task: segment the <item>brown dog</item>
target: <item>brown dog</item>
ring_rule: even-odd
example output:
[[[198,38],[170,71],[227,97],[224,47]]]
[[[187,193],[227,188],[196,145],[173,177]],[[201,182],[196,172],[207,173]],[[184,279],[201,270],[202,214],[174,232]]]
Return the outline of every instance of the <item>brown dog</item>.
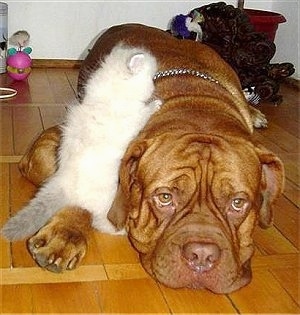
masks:
[[[261,116],[258,112],[249,109],[244,97],[236,74],[212,49],[200,43],[186,40],[179,40],[160,30],[140,25],[121,25],[110,29],[100,37],[84,62],[79,76],[78,89],[80,98],[84,97],[84,84],[91,73],[96,69],[100,59],[109,52],[115,44],[121,41],[134,46],[142,46],[151,51],[158,61],[160,71],[155,78],[157,96],[163,100],[163,107],[152,116],[140,134],[129,146],[123,159],[120,171],[120,184],[116,198],[107,216],[118,228],[126,227],[130,241],[140,254],[142,265],[158,281],[170,287],[206,288],[217,293],[229,293],[249,283],[251,276],[250,261],[254,250],[252,233],[257,220],[264,228],[272,223],[272,205],[282,191],[284,174],[281,161],[273,154],[264,148],[255,144],[252,139],[253,121]],[[74,268],[80,261],[85,253],[87,236],[92,227],[89,211],[69,207],[58,212],[50,222],[29,240],[29,247],[38,263],[50,270],[57,271]],[[41,149],[38,144],[22,164],[23,173],[30,178],[34,168],[43,169],[44,159],[38,162]],[[55,164],[51,158],[52,170],[48,168],[48,175],[55,171]]]

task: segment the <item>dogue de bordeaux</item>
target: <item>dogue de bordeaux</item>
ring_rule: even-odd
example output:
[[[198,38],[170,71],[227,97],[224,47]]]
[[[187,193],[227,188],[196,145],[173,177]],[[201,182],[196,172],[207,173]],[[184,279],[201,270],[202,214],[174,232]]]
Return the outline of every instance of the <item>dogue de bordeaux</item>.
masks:
[[[249,107],[242,92],[239,80],[234,71],[212,49],[201,43],[188,40],[178,40],[162,30],[137,24],[126,24],[112,27],[100,36],[84,62],[79,74],[78,89],[80,99],[84,96],[85,83],[90,74],[97,68],[99,61],[120,41],[133,46],[143,46],[157,58],[159,71],[155,76],[156,94],[163,102],[161,109],[152,116],[143,130],[129,145],[121,163],[119,188],[114,202],[108,214],[109,220],[119,229],[126,228],[131,243],[139,253],[142,265],[151,276],[164,285],[174,288],[205,288],[216,293],[230,293],[248,284],[252,278],[250,262],[254,249],[252,233],[257,222],[262,228],[272,225],[272,206],[282,192],[284,177],[283,165],[279,158],[265,148],[253,142],[253,123],[265,119],[260,112]],[[88,235],[91,230],[91,218],[88,210],[71,207],[58,212],[29,242],[50,257],[58,257],[63,269],[73,268],[78,265],[86,250]],[[19,164],[23,175],[38,185],[55,170],[55,154],[59,141],[59,127],[54,127],[43,134]]]

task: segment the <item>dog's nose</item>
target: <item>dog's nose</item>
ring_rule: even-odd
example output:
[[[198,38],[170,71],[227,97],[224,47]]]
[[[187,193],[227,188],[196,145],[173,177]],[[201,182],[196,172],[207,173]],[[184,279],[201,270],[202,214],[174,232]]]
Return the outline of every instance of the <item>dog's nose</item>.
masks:
[[[198,242],[189,242],[183,246],[182,253],[183,257],[187,260],[189,266],[193,269],[200,272],[207,271],[213,268],[216,262],[219,260],[221,252],[219,247],[215,244],[204,243]]]

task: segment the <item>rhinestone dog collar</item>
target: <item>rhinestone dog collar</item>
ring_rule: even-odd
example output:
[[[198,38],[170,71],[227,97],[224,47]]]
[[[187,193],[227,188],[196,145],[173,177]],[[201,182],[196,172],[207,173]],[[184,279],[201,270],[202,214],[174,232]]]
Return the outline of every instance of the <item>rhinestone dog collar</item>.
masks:
[[[172,69],[161,71],[156,72],[156,73],[153,78],[154,81],[158,81],[156,80],[166,77],[171,77],[181,75],[190,75],[202,78],[202,79],[207,80],[213,82],[217,84],[220,84],[218,80],[215,79],[211,76],[207,74],[196,70],[183,68],[174,68]]]
[[[172,69],[161,71],[156,72],[154,76],[153,75],[153,80],[154,82],[162,78],[166,77],[170,77],[184,75],[190,75],[195,76],[214,83],[217,84],[226,89],[220,82],[211,76],[203,72],[201,72],[196,70],[185,68],[172,68]],[[254,88],[250,88],[250,92],[248,88],[244,88],[243,92],[247,101],[251,104],[256,105],[260,102],[260,97],[256,92],[255,94]]]

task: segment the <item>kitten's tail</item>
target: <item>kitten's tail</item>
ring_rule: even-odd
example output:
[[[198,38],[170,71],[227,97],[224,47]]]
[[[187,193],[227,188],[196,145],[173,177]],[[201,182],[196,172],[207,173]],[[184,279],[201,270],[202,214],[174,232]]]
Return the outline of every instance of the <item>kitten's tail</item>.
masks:
[[[53,181],[50,180],[39,190],[35,197],[31,200],[27,206],[26,206],[13,217],[9,219],[2,229],[1,234],[6,238],[11,241],[21,240],[36,233],[40,228],[46,224],[48,220],[52,217],[55,212],[65,205],[65,199],[63,191],[61,187],[55,180]]]

